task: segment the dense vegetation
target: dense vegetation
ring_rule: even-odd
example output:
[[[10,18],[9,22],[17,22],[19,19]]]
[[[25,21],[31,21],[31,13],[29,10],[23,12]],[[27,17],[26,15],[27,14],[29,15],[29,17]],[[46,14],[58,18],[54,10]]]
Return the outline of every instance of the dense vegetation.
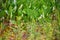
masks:
[[[0,0],[0,40],[60,40],[60,0]]]

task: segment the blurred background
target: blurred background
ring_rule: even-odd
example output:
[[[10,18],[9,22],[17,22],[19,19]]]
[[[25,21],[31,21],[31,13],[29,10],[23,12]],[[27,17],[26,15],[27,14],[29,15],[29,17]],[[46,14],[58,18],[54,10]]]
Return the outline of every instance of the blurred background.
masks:
[[[0,0],[0,40],[60,40],[60,0]]]

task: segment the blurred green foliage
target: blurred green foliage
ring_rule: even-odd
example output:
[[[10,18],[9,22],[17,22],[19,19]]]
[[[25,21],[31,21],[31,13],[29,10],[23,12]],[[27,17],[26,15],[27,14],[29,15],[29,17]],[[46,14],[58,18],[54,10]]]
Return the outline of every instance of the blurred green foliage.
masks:
[[[11,29],[12,31],[13,29],[13,32],[7,31],[8,32],[3,32],[5,33],[1,40],[8,40],[8,38],[7,37],[11,35],[11,33],[14,34],[15,32],[16,37],[17,35],[16,40],[24,40],[20,37],[22,37],[22,33],[26,31],[27,35],[29,35],[27,38],[27,40],[45,40],[43,39],[48,40],[60,40],[59,36],[60,38],[60,0],[0,0],[0,23],[1,27],[0,27],[2,30],[6,30],[3,28],[7,28],[6,24],[7,25],[8,23],[8,25]],[[2,39],[5,37],[6,36],[6,39]],[[35,31],[40,30],[37,32]],[[12,26],[12,27],[9,26],[13,25]],[[8,34],[10,35],[7,35]]]

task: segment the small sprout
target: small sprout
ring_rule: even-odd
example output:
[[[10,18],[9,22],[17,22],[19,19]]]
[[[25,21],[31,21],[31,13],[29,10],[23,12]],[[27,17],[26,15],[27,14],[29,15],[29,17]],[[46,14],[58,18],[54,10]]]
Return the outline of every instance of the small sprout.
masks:
[[[8,14],[8,12],[9,11],[5,10],[6,14]]]
[[[31,8],[31,4],[30,2],[29,8]]]
[[[14,4],[16,4],[16,0],[14,0]]]
[[[41,14],[39,18],[38,19],[38,20],[42,18],[44,18],[44,14],[45,13]]]
[[[19,8],[20,10],[23,6],[23,5],[22,3]]]

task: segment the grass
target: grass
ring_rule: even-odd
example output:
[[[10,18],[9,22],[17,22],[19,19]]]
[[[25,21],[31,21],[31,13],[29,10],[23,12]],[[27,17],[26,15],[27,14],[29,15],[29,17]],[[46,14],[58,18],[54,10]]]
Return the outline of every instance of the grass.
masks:
[[[60,8],[59,1],[55,0],[57,1],[53,0],[54,1],[50,0],[37,0],[39,1],[35,0],[12,0],[8,1],[10,0],[4,0],[6,1],[2,0],[0,2],[0,40],[60,40],[59,36],[60,38],[60,14],[59,10],[60,12],[59,6]]]

